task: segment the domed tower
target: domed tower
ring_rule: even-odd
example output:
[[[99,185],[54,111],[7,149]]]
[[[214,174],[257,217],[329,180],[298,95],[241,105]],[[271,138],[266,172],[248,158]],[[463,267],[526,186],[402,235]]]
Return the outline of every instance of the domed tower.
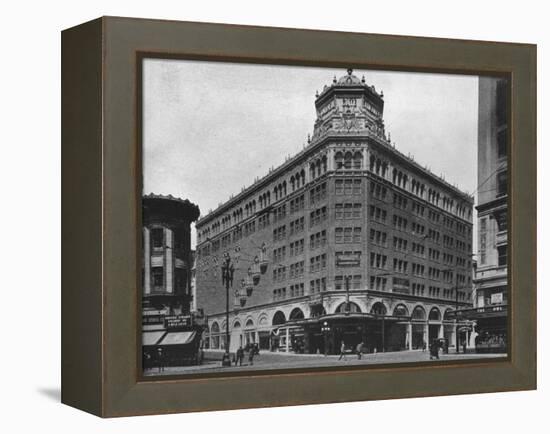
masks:
[[[365,134],[369,132],[385,138],[383,118],[383,110],[384,106],[383,93],[378,93],[374,87],[366,84],[364,76],[361,80],[354,75],[352,69],[348,69],[347,74],[338,79],[334,78],[331,86],[325,86],[321,94],[316,95],[315,103],[317,114],[317,118],[314,125],[313,139],[321,137],[332,132],[339,133],[348,133]]]

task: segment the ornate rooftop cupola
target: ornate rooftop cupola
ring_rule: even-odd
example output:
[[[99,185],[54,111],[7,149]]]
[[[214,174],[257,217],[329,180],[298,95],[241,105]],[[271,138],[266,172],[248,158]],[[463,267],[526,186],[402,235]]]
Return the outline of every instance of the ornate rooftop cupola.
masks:
[[[325,86],[322,92],[316,95],[315,103],[317,115],[314,127],[313,140],[331,133],[340,134],[366,134],[370,132],[381,137],[385,138],[383,118],[383,110],[384,104],[383,93],[378,93],[373,86],[367,85],[364,77],[360,79],[354,75],[352,69],[348,69],[347,74],[338,79],[334,78],[331,86]]]

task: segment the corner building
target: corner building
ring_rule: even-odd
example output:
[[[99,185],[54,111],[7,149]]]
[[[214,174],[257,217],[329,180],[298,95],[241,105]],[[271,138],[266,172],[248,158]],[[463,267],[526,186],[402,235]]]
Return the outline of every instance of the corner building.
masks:
[[[397,150],[386,137],[383,116],[384,96],[348,70],[347,74],[326,87],[315,99],[317,115],[313,135],[303,150],[197,222],[197,305],[208,317],[208,345],[210,349],[225,348],[225,294],[220,275],[224,254],[229,254],[236,268],[230,310],[230,350],[249,343],[258,343],[261,349],[310,353],[336,353],[343,341],[351,349],[362,340],[368,352],[417,349],[434,338],[447,338],[452,346],[458,326],[457,322],[448,318],[449,311],[471,306],[472,198],[449,184]]]
[[[476,333],[475,344],[477,352],[507,352],[508,332],[508,317],[507,313],[508,293],[508,166],[507,160],[509,82],[505,79],[497,79],[490,77],[479,77],[478,151],[478,203],[477,207],[478,229],[478,245],[477,268],[474,282],[475,288],[474,309],[457,311],[457,318],[470,320],[474,323]]]

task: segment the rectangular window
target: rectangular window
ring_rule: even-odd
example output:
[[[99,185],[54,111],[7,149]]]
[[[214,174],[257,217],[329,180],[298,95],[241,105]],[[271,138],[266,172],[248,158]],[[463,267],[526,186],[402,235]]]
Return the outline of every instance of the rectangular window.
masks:
[[[507,195],[507,171],[502,171],[497,174],[497,196]]]
[[[152,247],[155,248],[162,248],[164,243],[163,242],[164,231],[163,228],[153,228],[151,232],[152,243]]]
[[[504,157],[506,156],[507,150],[507,129],[502,129],[504,130],[499,131],[497,135],[497,154],[499,158]]]
[[[498,253],[498,265],[501,266],[506,266],[507,264],[507,246],[499,246],[497,247]]]
[[[151,272],[152,273],[153,285],[155,289],[163,289],[164,281],[164,276],[163,267],[152,267]]]

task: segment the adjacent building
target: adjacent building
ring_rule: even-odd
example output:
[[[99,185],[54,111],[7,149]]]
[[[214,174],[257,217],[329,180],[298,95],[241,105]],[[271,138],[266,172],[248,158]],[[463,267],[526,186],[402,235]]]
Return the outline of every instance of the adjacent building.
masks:
[[[183,364],[189,356],[189,349],[193,346],[192,357],[196,355],[194,350],[200,340],[200,333],[190,314],[192,298],[191,285],[192,256],[191,249],[191,223],[198,219],[200,212],[198,206],[188,201],[169,196],[150,194],[142,198],[143,239],[142,292],[142,321],[144,366],[154,365],[161,353],[164,364]]]
[[[235,269],[229,312],[230,350],[252,343],[265,350],[313,353],[335,353],[343,341],[350,349],[362,341],[369,352],[420,348],[435,338],[446,338],[451,346],[461,325],[449,316],[450,311],[472,307],[472,222],[473,198],[434,174],[410,157],[399,152],[387,138],[383,119],[384,95],[348,70],[344,76],[333,80],[315,99],[316,119],[312,136],[303,150],[197,221],[196,304],[208,317],[207,344],[210,349],[226,348],[226,298],[221,276],[221,264],[229,257]]]
[[[478,202],[477,206],[478,230],[478,248],[477,267],[475,277],[474,310],[458,312],[458,317],[472,319],[476,324],[476,350],[482,352],[505,352],[507,348],[507,291],[508,239],[507,235],[508,171],[507,155],[508,129],[508,95],[509,89],[507,80],[490,77],[479,77],[478,154]]]

